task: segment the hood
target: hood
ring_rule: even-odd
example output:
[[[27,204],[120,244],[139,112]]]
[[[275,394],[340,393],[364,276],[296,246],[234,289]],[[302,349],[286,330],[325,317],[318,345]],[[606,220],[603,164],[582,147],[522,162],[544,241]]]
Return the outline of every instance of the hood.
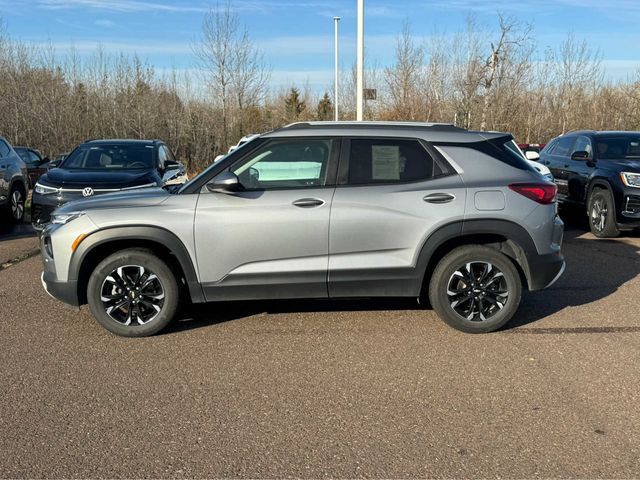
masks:
[[[67,213],[79,211],[86,211],[94,209],[106,209],[153,206],[161,203],[167,199],[171,194],[162,188],[156,187],[154,188],[149,187],[145,188],[137,189],[121,192],[109,193],[68,202],[56,210],[60,213]]]
[[[147,183],[151,183],[156,181],[153,170],[132,170],[118,171],[102,169],[98,170],[83,169],[81,170],[58,168],[50,169],[41,179],[52,187],[77,188],[91,187],[95,189],[103,188],[106,189],[118,189],[131,187]]]
[[[598,162],[608,162],[614,165],[617,170],[624,171],[630,171],[636,173],[640,173],[640,159],[603,159]]]

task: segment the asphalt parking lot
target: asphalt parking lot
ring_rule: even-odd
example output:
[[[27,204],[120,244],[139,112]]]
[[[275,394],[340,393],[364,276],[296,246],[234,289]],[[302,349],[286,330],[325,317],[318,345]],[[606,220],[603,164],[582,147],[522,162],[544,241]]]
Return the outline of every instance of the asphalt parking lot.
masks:
[[[569,265],[565,274],[551,290],[527,295],[515,319],[501,333],[473,336],[454,331],[412,301],[276,302],[206,305],[161,335],[144,339],[122,339],[105,332],[84,308],[77,313],[49,298],[40,286],[40,258],[29,258],[0,270],[0,477],[469,477],[638,477],[640,468],[640,235],[627,235],[615,240],[596,240],[577,223],[567,227],[564,250]],[[9,257],[18,244],[0,237],[0,258]],[[18,240],[28,250],[35,240],[29,237]]]

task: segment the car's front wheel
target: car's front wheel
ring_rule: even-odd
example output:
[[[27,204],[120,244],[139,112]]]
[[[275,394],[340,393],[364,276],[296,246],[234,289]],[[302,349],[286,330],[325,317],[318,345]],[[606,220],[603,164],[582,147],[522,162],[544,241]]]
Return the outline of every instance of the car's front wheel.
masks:
[[[620,233],[616,223],[615,206],[613,198],[609,190],[598,188],[592,191],[588,201],[589,224],[591,232],[596,236],[600,238],[616,238]]]
[[[457,248],[444,256],[435,269],[430,281],[429,296],[431,304],[440,318],[453,328],[468,333],[487,333],[498,329],[508,322],[518,309],[521,297],[522,283],[519,273],[510,259],[502,253],[494,249],[480,245],[470,245]]]
[[[179,301],[179,290],[175,275],[167,265],[150,251],[141,249],[128,249],[114,253],[98,264],[91,275],[88,283],[87,298],[91,312],[101,325],[111,332],[121,336],[138,337],[153,335],[167,326],[175,317]]]

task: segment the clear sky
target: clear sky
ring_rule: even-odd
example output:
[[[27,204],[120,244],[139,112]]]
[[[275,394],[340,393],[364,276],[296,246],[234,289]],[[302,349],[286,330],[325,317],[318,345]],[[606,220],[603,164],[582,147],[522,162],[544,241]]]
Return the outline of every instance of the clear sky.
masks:
[[[413,32],[419,38],[434,33],[451,34],[463,30],[466,16],[472,12],[480,25],[496,26],[497,11],[514,16],[533,25],[539,51],[556,46],[572,31],[578,39],[586,38],[591,47],[601,51],[609,79],[624,79],[640,68],[640,0],[411,0],[399,1],[365,0],[367,56],[383,67],[392,60],[395,39],[405,19],[410,19]],[[204,13],[217,3],[203,0],[0,0],[0,14],[11,36],[25,42],[39,43],[50,42],[63,54],[72,44],[80,54],[89,54],[99,43],[108,52],[137,53],[161,71],[169,68],[190,69],[196,66],[191,46],[198,37]],[[333,15],[341,16],[342,67],[349,67],[355,60],[356,0],[232,0],[231,5],[248,29],[253,40],[263,51],[272,71],[272,85],[276,87],[307,82],[315,90],[331,85],[333,68]]]

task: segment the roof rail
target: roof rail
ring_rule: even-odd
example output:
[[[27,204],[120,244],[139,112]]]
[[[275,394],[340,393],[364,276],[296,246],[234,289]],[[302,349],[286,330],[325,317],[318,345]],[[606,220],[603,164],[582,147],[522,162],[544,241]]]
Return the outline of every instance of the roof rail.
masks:
[[[276,130],[288,130],[314,128],[330,128],[341,127],[364,128],[383,128],[387,127],[402,128],[427,128],[453,130],[465,130],[450,123],[414,122],[379,121],[309,121],[307,122],[295,122],[284,126]]]

